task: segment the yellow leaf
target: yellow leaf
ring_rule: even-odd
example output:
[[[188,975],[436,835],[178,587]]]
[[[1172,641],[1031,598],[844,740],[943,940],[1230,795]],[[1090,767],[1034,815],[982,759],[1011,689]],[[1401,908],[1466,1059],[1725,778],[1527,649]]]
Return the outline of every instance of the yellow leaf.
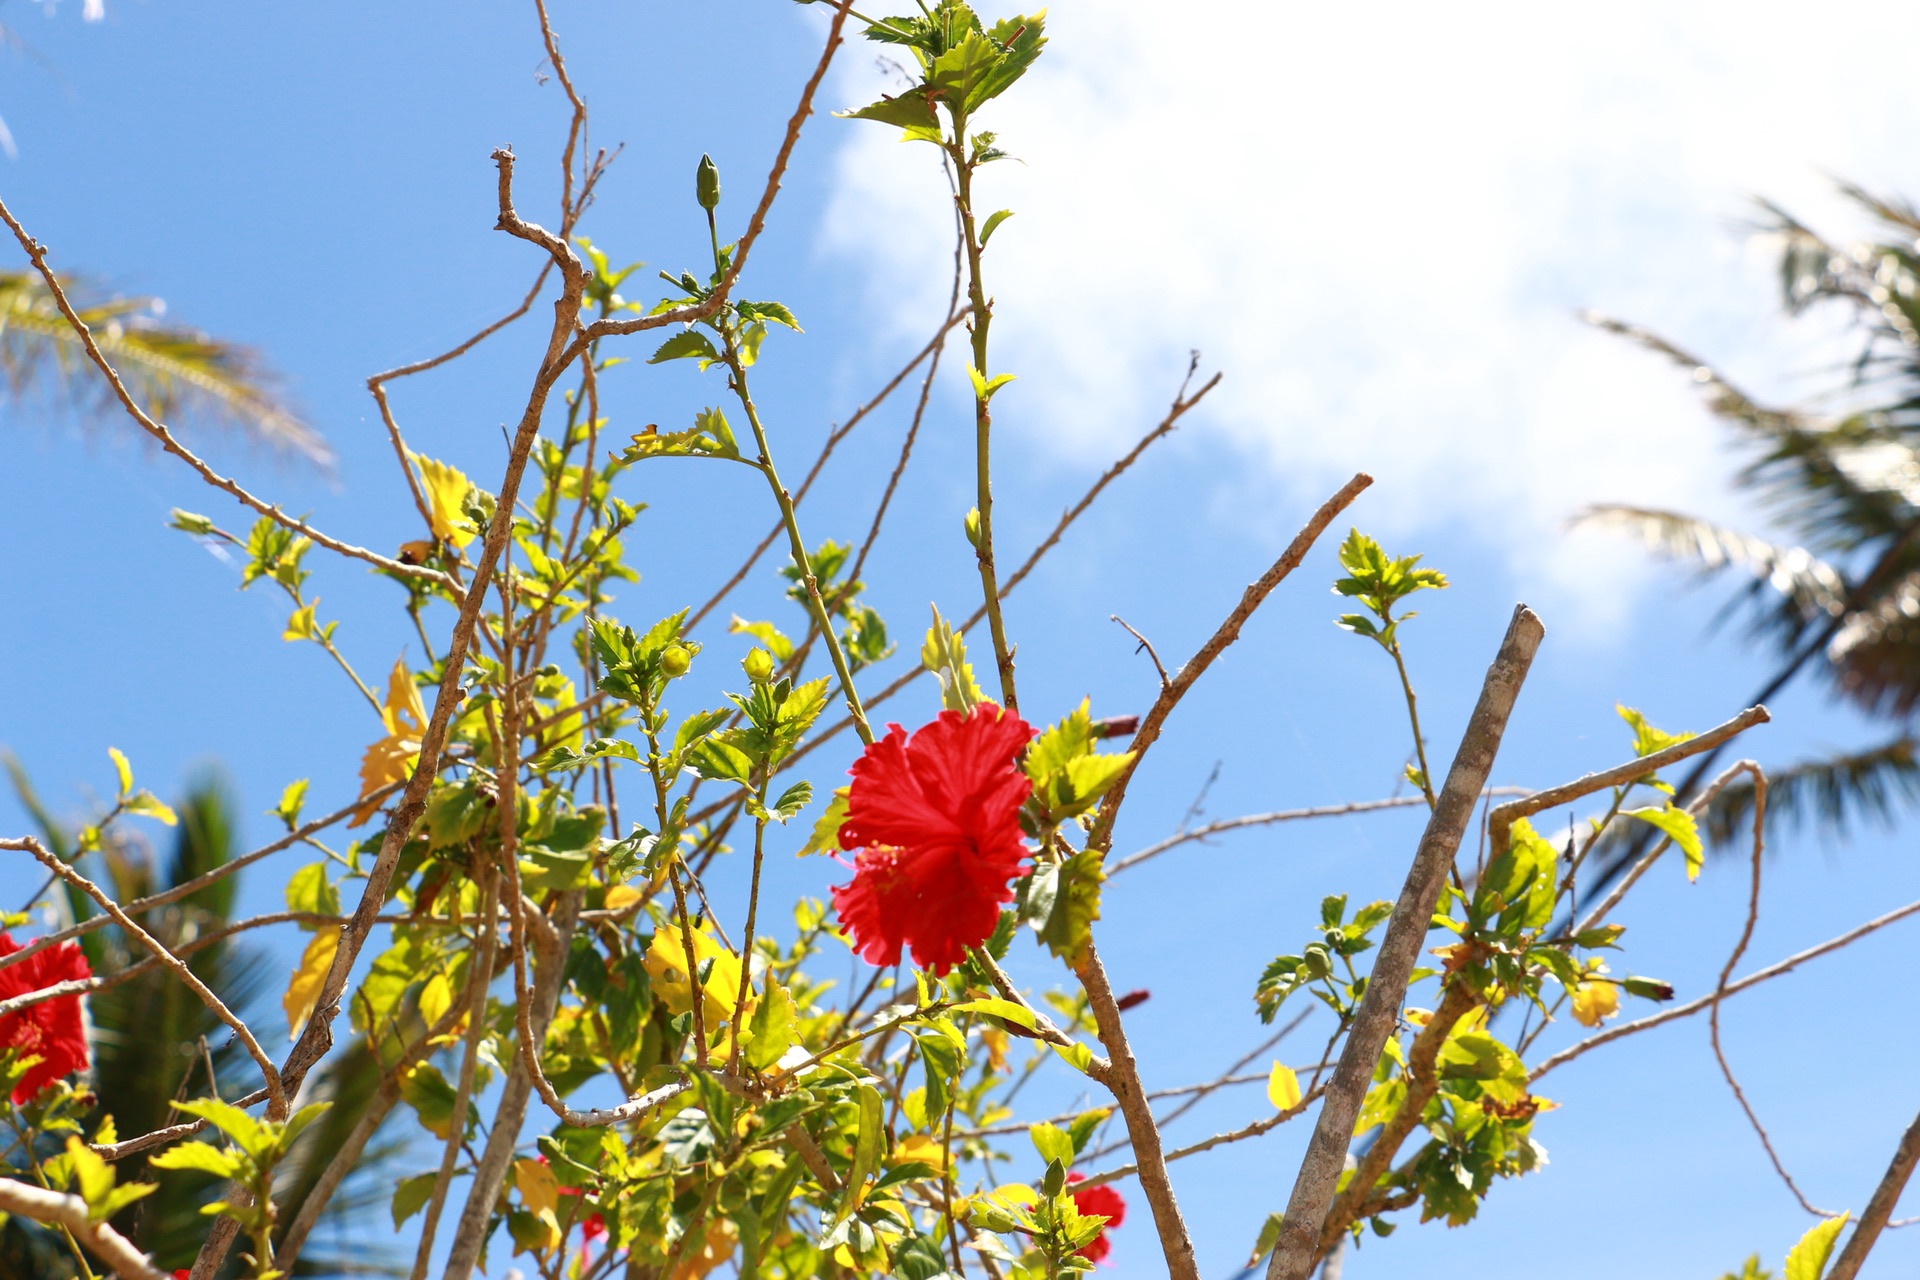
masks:
[[[925,1134],[913,1134],[901,1140],[896,1146],[886,1162],[891,1167],[912,1163],[926,1164],[938,1170],[944,1169],[947,1163],[947,1156],[940,1143]]]
[[[1605,1019],[1617,1015],[1619,999],[1618,986],[1611,981],[1597,980],[1578,983],[1572,994],[1571,1005],[1574,1018],[1586,1027],[1599,1027]]]
[[[149,791],[142,790],[123,800],[122,805],[124,811],[130,814],[151,817],[167,826],[177,826],[177,816],[172,808],[160,800]]]
[[[618,885],[608,890],[605,900],[605,909],[614,912],[621,911],[643,901],[646,897],[641,891],[629,885]]]
[[[403,659],[397,661],[390,675],[386,698],[381,713],[387,734],[367,748],[361,766],[360,804],[348,826],[361,826],[371,818],[378,806],[369,799],[373,794],[392,784],[409,779],[425,730],[427,715],[419,692]]]
[[[286,992],[283,1003],[288,1022],[290,1040],[297,1040],[314,1009],[335,956],[339,939],[338,930],[324,927],[308,944]]]
[[[317,598],[295,611],[290,617],[283,634],[283,640],[289,642],[314,638],[315,632],[314,610],[318,602]]]
[[[1788,1254],[1784,1266],[1784,1280],[1820,1280],[1838,1235],[1851,1215],[1844,1213],[1838,1216],[1826,1219],[1808,1230]]]
[[[419,999],[419,1010],[422,1017],[430,1027],[437,1024],[451,1007],[453,996],[452,988],[444,970],[434,973],[423,986]]]
[[[116,748],[109,747],[108,751],[117,771],[119,783],[119,795],[123,797],[130,793],[133,787],[133,776],[130,764],[126,756]]]
[[[712,961],[712,969],[703,984],[703,1018],[708,1031],[732,1016],[743,980],[740,961],[699,927],[693,933],[695,963],[689,966],[683,930],[677,923],[670,923],[657,929],[643,962],[655,992],[673,1014],[687,1013],[692,1007],[691,971]],[[757,1000],[749,993],[745,1009],[750,1013]]]
[[[463,503],[473,487],[465,475],[452,466],[414,453],[413,460],[419,467],[430,510],[430,526],[435,537],[462,549],[475,535],[477,528],[463,510]]]
[[[1299,1105],[1303,1095],[1300,1083],[1294,1070],[1282,1062],[1275,1061],[1267,1085],[1267,1096],[1277,1111],[1287,1111]]]
[[[1008,1033],[997,1028],[982,1025],[981,1038],[988,1051],[990,1070],[995,1073],[1005,1072],[1008,1068],[1008,1052],[1010,1041]]]
[[[514,1184],[528,1210],[537,1214],[557,1211],[559,1190],[557,1182],[549,1166],[534,1158],[521,1158],[514,1162]]]

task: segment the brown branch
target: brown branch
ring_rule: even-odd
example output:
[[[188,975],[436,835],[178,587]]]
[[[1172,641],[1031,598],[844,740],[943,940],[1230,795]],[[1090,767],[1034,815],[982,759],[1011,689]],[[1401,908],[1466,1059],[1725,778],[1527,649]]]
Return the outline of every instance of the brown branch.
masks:
[[[1266,572],[1246,588],[1240,601],[1212,635],[1161,691],[1130,742],[1132,758],[1105,796],[1085,847],[1104,851],[1110,847],[1113,825],[1131,780],[1175,707],[1204,672],[1238,637],[1242,628],[1267,597],[1303,560],[1324,529],[1372,483],[1372,478],[1364,473],[1355,475],[1321,506]]]
[[[1200,1280],[1191,1238],[1174,1195],[1158,1128],[1151,1111],[1109,981],[1091,937],[1075,971],[1087,993],[1101,1039],[1108,1051],[1110,1065],[1105,1082],[1120,1108],[1136,1155],[1137,1174],[1143,1193],[1147,1196],[1171,1280]]]
[[[1366,989],[1334,1073],[1289,1202],[1267,1274],[1269,1280],[1305,1280],[1318,1259],[1321,1233],[1348,1151],[1359,1108],[1388,1035],[1397,1023],[1408,980],[1430,927],[1433,912],[1492,766],[1513,707],[1545,631],[1538,618],[1522,604],[1517,609],[1486,679],[1384,935]]]
[[[1295,1106],[1235,1130],[1224,1132],[1167,1153],[1164,1158],[1169,1162],[1207,1151],[1220,1146],[1262,1135],[1300,1115],[1320,1098],[1324,1090],[1317,1088],[1308,1093]],[[1074,1184],[1077,1190],[1107,1184],[1138,1173],[1138,1164],[1129,1164],[1091,1176]]]
[[[131,915],[182,899],[259,860],[306,840],[310,836],[351,816],[364,803],[375,802],[399,790],[401,785],[395,783],[324,817],[303,825],[282,838],[160,892],[126,903],[123,909]],[[90,933],[112,922],[105,915],[93,917],[69,928],[43,937],[0,959],[0,971],[53,946]]]
[[[1855,1280],[1861,1266],[1885,1227],[1920,1157],[1920,1117],[1916,1117],[1906,1130],[1887,1169],[1853,1231],[1826,1276],[1826,1280]]]
[[[1768,1133],[1748,1099],[1728,1061],[1721,1038],[1720,1011],[1733,970],[1748,948],[1758,920],[1761,893],[1767,778],[1757,763],[1746,759],[1733,766],[1733,770],[1749,772],[1754,783],[1753,829],[1749,899],[1742,932],[1720,973],[1709,1007],[1710,1043],[1720,1071],[1761,1143],[1774,1169],[1804,1210],[1817,1217],[1832,1217],[1836,1215],[1811,1204],[1786,1168]]]
[[[1506,851],[1513,820],[1556,808],[1606,788],[1625,785],[1651,775],[1668,766],[1717,747],[1752,726],[1771,721],[1771,715],[1764,706],[1754,706],[1709,731],[1631,761],[1493,808],[1488,817],[1489,847],[1496,855]]]
[[[1529,1082],[1536,1082],[1549,1072],[1607,1043],[1679,1019],[1692,1016],[1711,1007],[1717,999],[1736,994],[1793,970],[1803,963],[1840,949],[1885,927],[1920,912],[1919,899],[1855,927],[1851,930],[1726,985],[1724,990],[1650,1015],[1632,1022],[1617,1025],[1579,1042],[1547,1058],[1530,1072]]]
[[[916,367],[932,355],[936,364],[948,333],[965,315],[948,316],[935,335],[871,399],[857,409],[846,421],[832,430],[793,496],[794,506],[800,504],[840,443],[868,416],[890,397]],[[785,531],[784,521],[777,521],[737,570],[689,619],[684,629],[689,632],[716,608],[747,576],[760,558]],[[857,563],[849,578],[857,577],[859,570]]]
[[[1241,816],[1218,821],[1184,831],[1116,861],[1106,869],[1108,879],[1127,869],[1187,843],[1204,840],[1220,833],[1251,827],[1271,825],[1290,821],[1376,812],[1426,805],[1425,797],[1416,795]],[[1488,795],[1509,793],[1513,788],[1488,788]]]
[[[34,836],[0,839],[0,850],[27,851],[64,882],[86,894],[118,925],[122,932],[175,974],[215,1017],[231,1030],[261,1070],[269,1098],[269,1118],[283,1121],[287,1114],[287,1097],[278,1068],[260,1045],[250,1029],[195,973],[153,936],[134,922],[111,897],[44,847]]]
[[[103,1261],[122,1280],[168,1280],[156,1267],[106,1221],[92,1221],[86,1202],[76,1196],[66,1195],[9,1179],[0,1179],[0,1212],[62,1227]]]
[[[233,480],[218,473],[185,446],[163,425],[150,416],[131,395],[115,368],[101,350],[91,330],[70,303],[56,273],[46,264],[47,248],[28,234],[4,203],[0,201],[0,219],[8,226],[45,282],[58,309],[79,338],[88,358],[107,380],[117,400],[133,420],[158,442],[163,450],[181,459],[209,485],[231,496],[254,511],[336,553],[367,562],[390,573],[433,581],[444,581],[446,576],[437,570],[408,564],[335,538],[257,498]]]

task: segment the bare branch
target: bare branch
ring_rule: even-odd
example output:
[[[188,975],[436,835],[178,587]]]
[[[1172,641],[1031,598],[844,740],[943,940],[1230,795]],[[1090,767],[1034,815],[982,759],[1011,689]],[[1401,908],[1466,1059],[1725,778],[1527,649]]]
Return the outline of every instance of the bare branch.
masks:
[[[1305,1280],[1318,1259],[1322,1227],[1343,1168],[1361,1102],[1386,1039],[1397,1022],[1408,979],[1429,929],[1435,906],[1492,766],[1513,707],[1545,631],[1538,618],[1522,604],[1517,609],[1484,685],[1387,927],[1362,1000],[1333,1076],[1291,1196],[1267,1274],[1269,1280]]]
[[[121,1280],[168,1280],[164,1274],[152,1266],[148,1259],[106,1222],[91,1220],[86,1202],[78,1197],[62,1194],[9,1179],[0,1179],[0,1212],[63,1227],[111,1268]]]
[[[1861,1266],[1885,1227],[1920,1157],[1920,1117],[1916,1117],[1906,1130],[1887,1169],[1853,1231],[1826,1276],[1826,1280],[1855,1280]]]

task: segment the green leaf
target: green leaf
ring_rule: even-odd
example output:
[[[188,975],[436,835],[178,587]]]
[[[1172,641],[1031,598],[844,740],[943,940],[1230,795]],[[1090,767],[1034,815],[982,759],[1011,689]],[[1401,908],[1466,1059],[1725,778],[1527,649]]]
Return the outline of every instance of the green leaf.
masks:
[[[1013,1002],[996,997],[981,997],[954,1005],[949,1011],[955,1013],[969,1012],[990,1015],[1016,1024],[1027,1030],[1034,1030],[1037,1025],[1033,1012]]]
[[[327,879],[327,862],[321,861],[301,867],[290,878],[284,891],[288,911],[321,915],[338,915],[340,911],[340,900],[337,888]]]
[[[1632,817],[1651,824],[1669,836],[1682,851],[1685,858],[1687,879],[1691,881],[1696,880],[1704,862],[1704,848],[1696,821],[1692,814],[1669,802],[1663,807],[1647,807],[1621,810],[1622,816]]]
[[[965,712],[970,710],[984,698],[967,661],[963,638],[946,623],[935,606],[932,610],[933,622],[927,634],[921,654],[924,667],[940,681],[943,708]]]
[[[799,1040],[798,1011],[790,992],[780,984],[769,981],[767,989],[748,1020],[749,1037],[745,1055],[749,1064],[756,1070],[766,1071],[779,1061],[780,1057]]]
[[[662,343],[648,360],[648,364],[657,364],[681,358],[699,358],[703,370],[721,358],[705,335],[696,330],[688,329],[671,336]]]
[[[232,1178],[239,1172],[241,1162],[237,1155],[221,1151],[206,1143],[189,1141],[167,1149],[149,1160],[150,1166],[165,1169],[186,1169],[202,1171],[224,1178]]]
[[[1837,1238],[1851,1215],[1844,1213],[1837,1217],[1825,1219],[1806,1232],[1785,1258],[1783,1280],[1819,1280],[1824,1275],[1829,1258]]]
[[[1651,725],[1639,711],[1621,704],[1616,704],[1616,712],[1634,731],[1634,750],[1637,757],[1644,757],[1697,736],[1692,733],[1667,733]]]
[[[392,1219],[396,1230],[424,1207],[430,1198],[438,1174],[429,1172],[402,1179],[397,1185],[391,1204]]]
[[[851,787],[840,787],[833,792],[826,809],[814,824],[808,838],[799,851],[799,856],[837,853],[840,849],[837,833],[849,814],[848,803]]]
[[[1009,209],[1002,209],[989,216],[983,225],[979,237],[980,248],[984,249],[993,233],[1002,223],[1013,215],[1013,211]]]
[[[839,114],[846,118],[870,120],[899,127],[904,131],[902,140],[921,140],[939,144],[942,140],[939,120],[925,88],[917,88],[898,97],[886,97],[859,109]]]
[[[1091,937],[1091,925],[1100,918],[1100,887],[1106,878],[1103,867],[1104,855],[1098,850],[1083,850],[1062,862],[1053,904],[1039,935],[1051,952],[1071,965],[1077,965],[1084,954]]]
[[[1005,373],[997,375],[991,379],[986,379],[973,365],[969,364],[967,370],[976,398],[982,401],[990,400],[997,390],[1014,380],[1016,375]]]
[[[730,634],[748,634],[760,641],[777,661],[783,663],[792,657],[794,646],[790,638],[776,628],[772,623],[764,621],[749,622],[734,614],[728,629]]]
[[[1064,1165],[1072,1165],[1076,1152],[1072,1139],[1067,1132],[1050,1123],[1040,1122],[1029,1126],[1030,1139],[1043,1162],[1058,1162]]]
[[[775,819],[783,823],[798,815],[812,799],[812,785],[806,781],[800,781],[787,788],[774,803],[769,812]]]
[[[253,1118],[240,1108],[216,1099],[209,1098],[171,1104],[175,1109],[206,1120],[229,1137],[250,1156],[258,1157],[265,1154],[272,1145],[273,1135],[269,1126]]]
[[[289,831],[297,829],[309,783],[308,779],[303,778],[291,783],[283,790],[279,803],[272,812],[281,819]]]
[[[745,782],[751,775],[752,761],[745,753],[723,741],[710,737],[695,744],[688,753],[688,764],[701,776],[710,780]]]

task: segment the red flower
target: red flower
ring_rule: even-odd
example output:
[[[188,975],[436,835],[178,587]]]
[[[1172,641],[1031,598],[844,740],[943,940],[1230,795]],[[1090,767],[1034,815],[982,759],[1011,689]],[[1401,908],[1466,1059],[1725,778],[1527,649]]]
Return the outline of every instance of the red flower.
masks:
[[[942,974],[991,935],[1027,855],[1018,815],[1032,788],[1016,759],[1034,732],[1024,719],[983,703],[970,714],[948,710],[910,736],[897,723],[853,765],[847,817],[839,829],[839,843],[844,850],[857,850],[853,883],[831,890],[844,930],[858,952],[874,965],[896,965],[906,944],[919,966]]]
[[[1102,1261],[1112,1249],[1107,1232],[1123,1223],[1125,1215],[1125,1201],[1109,1184],[1071,1193],[1077,1211],[1085,1215],[1100,1216],[1108,1219],[1094,1239],[1077,1251],[1077,1255],[1095,1263]],[[1084,1175],[1073,1173],[1068,1175],[1069,1184],[1084,1180]]]
[[[27,1103],[51,1082],[88,1066],[88,1054],[79,993],[37,1003],[0,1017],[0,1049],[15,1049],[21,1056],[34,1055],[40,1059],[13,1090],[12,1101],[17,1105]],[[42,990],[64,981],[90,978],[92,972],[79,945],[67,941],[0,970],[0,1001]],[[23,949],[8,934],[0,931],[0,959]]]

